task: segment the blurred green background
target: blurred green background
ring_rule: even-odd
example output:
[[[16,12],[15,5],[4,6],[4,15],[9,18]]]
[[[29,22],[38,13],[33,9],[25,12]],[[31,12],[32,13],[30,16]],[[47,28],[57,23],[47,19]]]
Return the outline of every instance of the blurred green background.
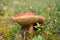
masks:
[[[40,26],[38,23],[37,26],[35,26],[37,30],[38,29],[36,35],[38,36],[32,38],[32,40],[60,40],[60,33],[58,34],[57,32],[56,33],[53,32],[56,30],[60,31],[60,0],[0,0],[0,40],[23,40],[23,38],[21,37],[20,30],[21,29],[21,25],[18,24],[18,23],[12,22],[11,19],[9,19],[12,16],[19,13],[32,12],[39,15],[42,15],[42,16],[46,17],[46,23],[44,25]],[[41,27],[43,29],[44,33],[40,31],[40,28],[39,27]],[[42,35],[42,34],[45,34],[45,35]],[[43,33],[41,34],[41,33]],[[39,27],[38,26],[39,26]],[[42,26],[43,26],[43,27]]]

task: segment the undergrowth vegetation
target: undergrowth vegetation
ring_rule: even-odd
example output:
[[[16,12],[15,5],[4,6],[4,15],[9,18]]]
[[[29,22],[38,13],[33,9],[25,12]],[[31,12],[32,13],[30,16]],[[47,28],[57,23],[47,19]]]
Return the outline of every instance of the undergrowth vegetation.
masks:
[[[23,38],[21,34],[20,35],[20,31],[23,31],[21,29],[21,25],[20,25],[17,23],[12,21],[10,18],[12,16],[19,13],[32,12],[36,14],[44,16],[46,19],[46,20],[45,24],[42,25],[38,23],[37,24],[36,26],[33,26],[37,29],[35,33],[36,34],[35,37],[32,38],[32,40],[60,40],[60,31],[59,33],[60,29],[60,0],[0,0],[0,40],[23,40]],[[56,30],[57,30],[57,31],[56,32]]]

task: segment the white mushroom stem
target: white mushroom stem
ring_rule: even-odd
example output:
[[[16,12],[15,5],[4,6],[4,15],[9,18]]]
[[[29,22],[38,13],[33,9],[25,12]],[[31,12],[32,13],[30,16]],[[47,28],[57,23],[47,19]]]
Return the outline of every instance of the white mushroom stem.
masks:
[[[24,40],[26,40],[26,30],[24,33]]]

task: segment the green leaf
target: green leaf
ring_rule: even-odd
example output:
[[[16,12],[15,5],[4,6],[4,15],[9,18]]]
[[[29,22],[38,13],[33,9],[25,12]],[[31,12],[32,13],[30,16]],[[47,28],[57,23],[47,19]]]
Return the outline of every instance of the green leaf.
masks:
[[[43,36],[38,35],[38,37],[35,37],[31,40],[43,40],[42,37]]]

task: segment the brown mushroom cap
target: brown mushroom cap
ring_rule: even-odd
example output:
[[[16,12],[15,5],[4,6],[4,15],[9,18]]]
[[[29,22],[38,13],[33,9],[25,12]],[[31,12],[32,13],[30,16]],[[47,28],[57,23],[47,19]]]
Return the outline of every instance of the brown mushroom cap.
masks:
[[[21,14],[15,15],[12,17],[13,20],[23,25],[25,25],[37,23],[41,23],[41,24],[45,22],[45,17],[38,15],[36,15],[31,12],[26,12],[25,14]],[[19,15],[20,15],[20,16],[19,17]]]

